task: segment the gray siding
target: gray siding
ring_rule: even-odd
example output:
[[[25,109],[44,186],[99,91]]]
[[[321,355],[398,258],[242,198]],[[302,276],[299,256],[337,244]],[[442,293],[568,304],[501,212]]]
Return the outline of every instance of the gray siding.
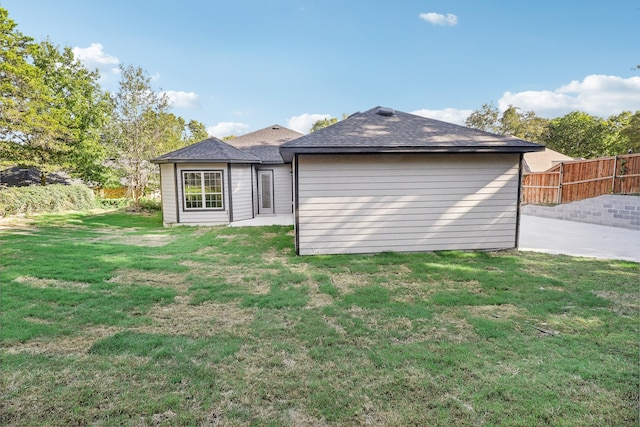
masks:
[[[253,201],[252,194],[252,167],[249,165],[240,165],[231,164],[231,171],[232,193],[233,200],[232,202],[233,216],[233,221],[239,221],[253,218],[253,209],[252,205]]]
[[[175,224],[177,222],[176,209],[176,193],[174,169],[174,164],[160,164],[161,185],[162,205],[163,224],[166,226]]]
[[[229,207],[228,178],[227,163],[215,164],[208,163],[196,164],[190,164],[178,164],[177,171],[178,176],[177,180],[178,184],[179,216],[179,220],[180,224],[191,225],[208,225],[229,224],[229,215],[228,211]],[[184,210],[184,204],[181,179],[183,170],[192,170],[196,171],[209,170],[219,170],[223,171],[223,186],[224,210]]]
[[[519,154],[432,155],[421,154],[403,155],[381,155],[330,155],[298,156],[298,250],[301,255],[337,253],[368,253],[386,251],[424,251],[458,249],[496,249],[515,247],[516,234],[519,172]]]
[[[284,164],[282,165],[274,165],[273,169],[274,171],[274,199],[275,214],[291,214],[293,211],[292,196],[292,177],[291,170],[292,172],[291,164]]]

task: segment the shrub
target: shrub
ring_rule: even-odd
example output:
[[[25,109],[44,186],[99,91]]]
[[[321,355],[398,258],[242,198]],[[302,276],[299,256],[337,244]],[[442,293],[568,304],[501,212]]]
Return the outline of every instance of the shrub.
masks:
[[[21,187],[13,187],[0,189],[0,217],[8,215],[21,214],[47,213],[68,210],[83,210],[95,208],[95,200],[93,191],[84,185],[73,185],[69,186],[56,184],[56,185]]]
[[[141,209],[149,211],[158,211],[162,209],[162,204],[160,200],[156,199],[145,198],[141,198],[139,201],[140,207]]]
[[[101,208],[105,209],[109,209],[113,208],[118,209],[128,207],[132,202],[132,200],[128,198],[96,198],[96,205]]]

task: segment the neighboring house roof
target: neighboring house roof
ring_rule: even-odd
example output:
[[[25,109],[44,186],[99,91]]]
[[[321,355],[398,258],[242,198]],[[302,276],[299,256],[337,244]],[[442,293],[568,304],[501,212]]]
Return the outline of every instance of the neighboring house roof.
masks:
[[[574,160],[575,159],[571,157],[545,147],[544,151],[525,153],[524,158],[524,173],[543,172],[562,162]]]
[[[25,168],[16,166],[0,171],[0,186],[20,186],[41,185],[41,170],[35,167]],[[47,173],[46,178],[46,184],[63,184],[67,185],[82,184],[82,180],[70,177],[70,175],[63,171],[57,171],[59,172]]]
[[[260,159],[246,152],[232,146],[216,138],[212,137],[199,142],[163,155],[151,160],[152,163],[189,163],[210,162],[233,163],[261,163]]]
[[[262,163],[271,164],[280,164],[284,162],[279,150],[280,145],[302,136],[303,134],[281,126],[276,124],[257,131],[246,134],[227,141],[230,145],[247,152],[260,159]]]
[[[544,150],[543,146],[517,138],[499,135],[381,107],[376,107],[362,113],[356,113],[344,120],[284,144],[280,150],[285,160],[290,161],[295,153],[379,153],[402,152],[452,153],[474,153],[478,152],[493,153],[505,152],[518,153]]]

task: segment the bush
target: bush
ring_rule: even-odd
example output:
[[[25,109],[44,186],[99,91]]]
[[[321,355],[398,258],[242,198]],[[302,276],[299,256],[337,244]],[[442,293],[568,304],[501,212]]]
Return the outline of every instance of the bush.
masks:
[[[132,200],[128,198],[96,198],[96,205],[101,208],[106,209],[111,209],[113,208],[118,209],[128,207],[132,202]]]
[[[13,187],[0,189],[0,217],[8,215],[23,214],[46,213],[67,210],[82,210],[91,209],[96,207],[94,194],[92,190],[83,185],[71,185],[71,186],[55,184],[56,185],[20,187]]]
[[[140,207],[141,209],[149,211],[158,211],[162,209],[162,205],[161,201],[157,199],[141,198],[139,201]]]

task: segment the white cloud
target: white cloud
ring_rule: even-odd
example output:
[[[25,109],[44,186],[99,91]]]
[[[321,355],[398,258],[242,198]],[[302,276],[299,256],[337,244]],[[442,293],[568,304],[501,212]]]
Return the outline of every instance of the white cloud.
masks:
[[[199,108],[199,97],[195,92],[176,91],[168,90],[168,91],[161,92],[168,97],[170,103],[173,107],[180,108]]]
[[[304,114],[296,116],[289,118],[287,123],[287,127],[300,133],[307,134],[315,122],[319,120],[328,119],[332,117],[331,115],[327,114],[312,114],[304,113]]]
[[[537,115],[544,117],[556,117],[564,115],[572,111],[582,111],[596,116],[605,117],[618,114],[626,110],[634,112],[640,109],[640,77],[636,76],[625,79],[619,76],[589,75],[581,81],[573,81],[554,90],[526,91],[514,93],[510,92],[505,92],[498,102],[498,108],[503,112],[511,104],[525,111],[533,110]]]
[[[226,136],[233,135],[237,136],[245,133],[249,130],[249,125],[243,123],[231,122],[221,122],[213,126],[206,128],[209,135],[219,138],[222,138]]]
[[[456,15],[449,13],[445,15],[440,14],[432,12],[428,13],[420,13],[419,18],[434,25],[443,26],[456,26],[458,22],[458,18]]]
[[[464,125],[465,121],[469,115],[474,111],[472,110],[468,110],[449,108],[438,110],[422,109],[411,112],[411,113],[416,115],[433,119],[461,125]]]
[[[75,47],[72,50],[75,58],[84,64],[90,70],[98,69],[102,79],[107,79],[112,76],[119,74],[119,68],[120,60],[116,57],[108,54],[103,51],[103,45],[99,43],[92,43],[89,47],[85,48]]]

